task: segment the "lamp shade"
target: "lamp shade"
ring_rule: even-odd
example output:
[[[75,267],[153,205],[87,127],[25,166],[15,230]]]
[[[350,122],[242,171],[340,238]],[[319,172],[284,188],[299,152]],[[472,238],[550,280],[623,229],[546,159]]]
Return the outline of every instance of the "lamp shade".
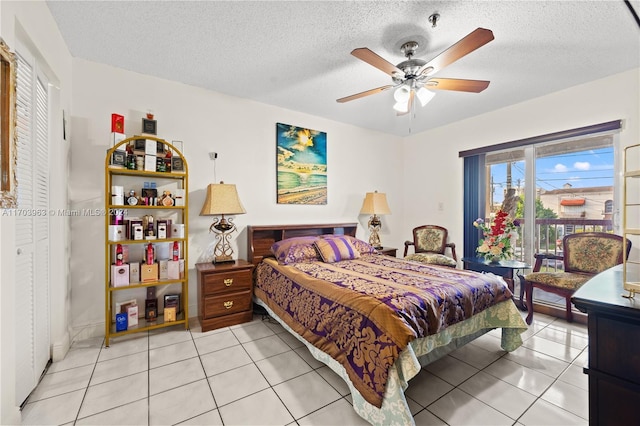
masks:
[[[231,215],[244,214],[246,212],[239,199],[235,184],[225,184],[221,181],[220,184],[209,184],[207,188],[206,198],[200,213],[201,216],[208,215]]]
[[[360,213],[361,214],[386,215],[391,214],[387,201],[385,193],[379,193],[376,191],[367,193],[363,203]]]

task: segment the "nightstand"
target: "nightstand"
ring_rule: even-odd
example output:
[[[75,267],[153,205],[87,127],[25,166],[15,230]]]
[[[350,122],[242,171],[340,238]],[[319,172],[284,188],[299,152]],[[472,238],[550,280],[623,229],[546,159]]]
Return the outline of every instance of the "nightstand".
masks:
[[[246,261],[240,259],[233,262],[215,264],[209,263],[200,263],[196,264],[198,286],[198,315],[203,332],[251,321],[253,317],[252,295],[253,289],[252,273],[254,265]]]
[[[397,252],[397,248],[385,247],[381,247],[383,248],[378,249],[378,251],[385,255],[396,257]]]

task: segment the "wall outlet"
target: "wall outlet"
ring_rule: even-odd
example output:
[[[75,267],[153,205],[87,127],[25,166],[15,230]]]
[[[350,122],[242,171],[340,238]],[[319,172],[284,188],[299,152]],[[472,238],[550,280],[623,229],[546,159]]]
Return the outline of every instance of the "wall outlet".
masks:
[[[214,160],[217,159],[218,154],[215,152],[210,152],[209,154],[210,160]]]
[[[438,202],[438,210],[440,211],[444,211],[444,202],[440,201],[442,202]]]

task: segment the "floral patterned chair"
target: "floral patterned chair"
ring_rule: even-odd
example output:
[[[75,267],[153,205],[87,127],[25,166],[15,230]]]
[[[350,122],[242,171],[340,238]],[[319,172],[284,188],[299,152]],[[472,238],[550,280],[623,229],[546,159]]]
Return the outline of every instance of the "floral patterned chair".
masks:
[[[404,256],[405,260],[410,260],[428,264],[433,264],[457,268],[457,258],[454,243],[447,243],[448,233],[447,229],[436,225],[423,225],[413,229],[413,241],[405,241]],[[453,258],[444,255],[446,248],[450,248],[452,253]],[[410,246],[414,246],[414,254],[407,255]]]
[[[573,321],[571,298],[574,292],[596,274],[619,264],[623,263],[623,256],[628,257],[631,247],[631,242],[627,239],[626,253],[624,253],[623,237],[608,233],[592,232],[588,233],[579,233],[566,235],[563,239],[563,256],[547,253],[535,253],[535,264],[532,272],[523,277],[528,313],[526,320],[527,324],[531,324],[533,317],[533,289],[536,288],[565,297],[566,301],[566,319],[569,323]],[[564,271],[550,272],[540,272],[544,260],[558,260],[563,261]]]

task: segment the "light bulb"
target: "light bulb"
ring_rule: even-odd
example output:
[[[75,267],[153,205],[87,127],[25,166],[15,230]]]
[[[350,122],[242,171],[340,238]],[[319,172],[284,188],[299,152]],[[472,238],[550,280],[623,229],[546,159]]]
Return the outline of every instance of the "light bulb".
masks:
[[[426,89],[427,88],[421,87],[417,90],[416,95],[420,102],[423,107],[434,97],[435,93]]]
[[[397,102],[401,103],[405,103],[408,101],[410,94],[411,89],[406,85],[401,85],[403,86],[398,87],[394,93],[394,98]]]
[[[404,113],[408,112],[408,102],[404,101],[406,102],[397,102],[393,107],[393,109],[397,111],[397,112]]]

